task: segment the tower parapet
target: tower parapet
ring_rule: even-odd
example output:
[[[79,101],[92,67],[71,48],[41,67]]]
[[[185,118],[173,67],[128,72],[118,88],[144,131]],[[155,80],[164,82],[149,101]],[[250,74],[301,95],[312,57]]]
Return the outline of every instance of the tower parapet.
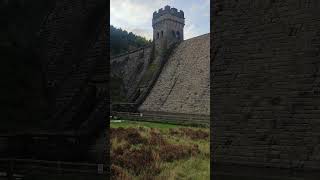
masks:
[[[153,19],[155,19],[165,14],[170,14],[179,18],[184,18],[184,13],[181,9],[179,12],[176,8],[172,8],[169,6],[165,6],[164,10],[163,8],[160,8],[157,12],[156,10],[153,14]]]
[[[157,11],[156,10],[153,14],[152,25],[154,28],[155,24],[156,24],[164,20],[168,20],[175,21],[184,25],[184,13],[181,9],[179,12],[176,8],[171,8],[171,7],[167,5],[164,9],[162,8]]]

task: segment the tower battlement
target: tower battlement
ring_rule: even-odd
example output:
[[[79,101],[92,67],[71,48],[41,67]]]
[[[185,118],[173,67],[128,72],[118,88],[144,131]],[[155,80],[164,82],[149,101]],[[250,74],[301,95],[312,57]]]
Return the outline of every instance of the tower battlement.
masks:
[[[165,5],[164,9],[162,8],[160,8],[157,12],[156,10],[153,14],[153,19],[156,19],[166,14],[171,14],[169,15],[175,16],[179,18],[183,18],[184,20],[184,13],[181,9],[179,12],[176,8],[171,8],[171,7],[167,5],[166,7]]]

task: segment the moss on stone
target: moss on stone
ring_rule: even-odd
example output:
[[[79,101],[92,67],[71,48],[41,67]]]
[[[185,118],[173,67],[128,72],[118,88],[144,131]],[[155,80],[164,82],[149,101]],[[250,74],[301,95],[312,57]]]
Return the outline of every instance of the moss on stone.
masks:
[[[123,92],[123,80],[121,78],[117,77],[110,77],[110,94],[112,102],[127,102],[127,98],[124,96],[122,90]]]

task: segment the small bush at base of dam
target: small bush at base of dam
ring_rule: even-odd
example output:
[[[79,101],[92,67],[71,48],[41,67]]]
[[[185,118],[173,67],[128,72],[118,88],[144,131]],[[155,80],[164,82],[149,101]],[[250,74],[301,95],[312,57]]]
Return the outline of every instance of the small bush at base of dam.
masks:
[[[124,121],[115,123],[111,122],[110,134],[111,150],[110,148],[111,162],[111,179],[120,179],[124,180],[128,179],[210,179],[210,151],[209,128],[199,128],[157,123],[129,121]]]

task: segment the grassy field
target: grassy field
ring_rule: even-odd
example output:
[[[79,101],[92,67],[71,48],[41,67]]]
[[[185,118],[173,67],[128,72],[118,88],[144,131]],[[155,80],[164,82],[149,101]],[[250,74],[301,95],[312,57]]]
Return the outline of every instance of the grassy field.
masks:
[[[210,151],[209,128],[199,128],[175,125],[159,123],[127,121],[115,122],[111,122],[111,141],[112,147],[110,150],[112,167],[111,165],[111,179],[167,179],[171,180],[178,179],[200,179],[198,180],[210,179]]]

